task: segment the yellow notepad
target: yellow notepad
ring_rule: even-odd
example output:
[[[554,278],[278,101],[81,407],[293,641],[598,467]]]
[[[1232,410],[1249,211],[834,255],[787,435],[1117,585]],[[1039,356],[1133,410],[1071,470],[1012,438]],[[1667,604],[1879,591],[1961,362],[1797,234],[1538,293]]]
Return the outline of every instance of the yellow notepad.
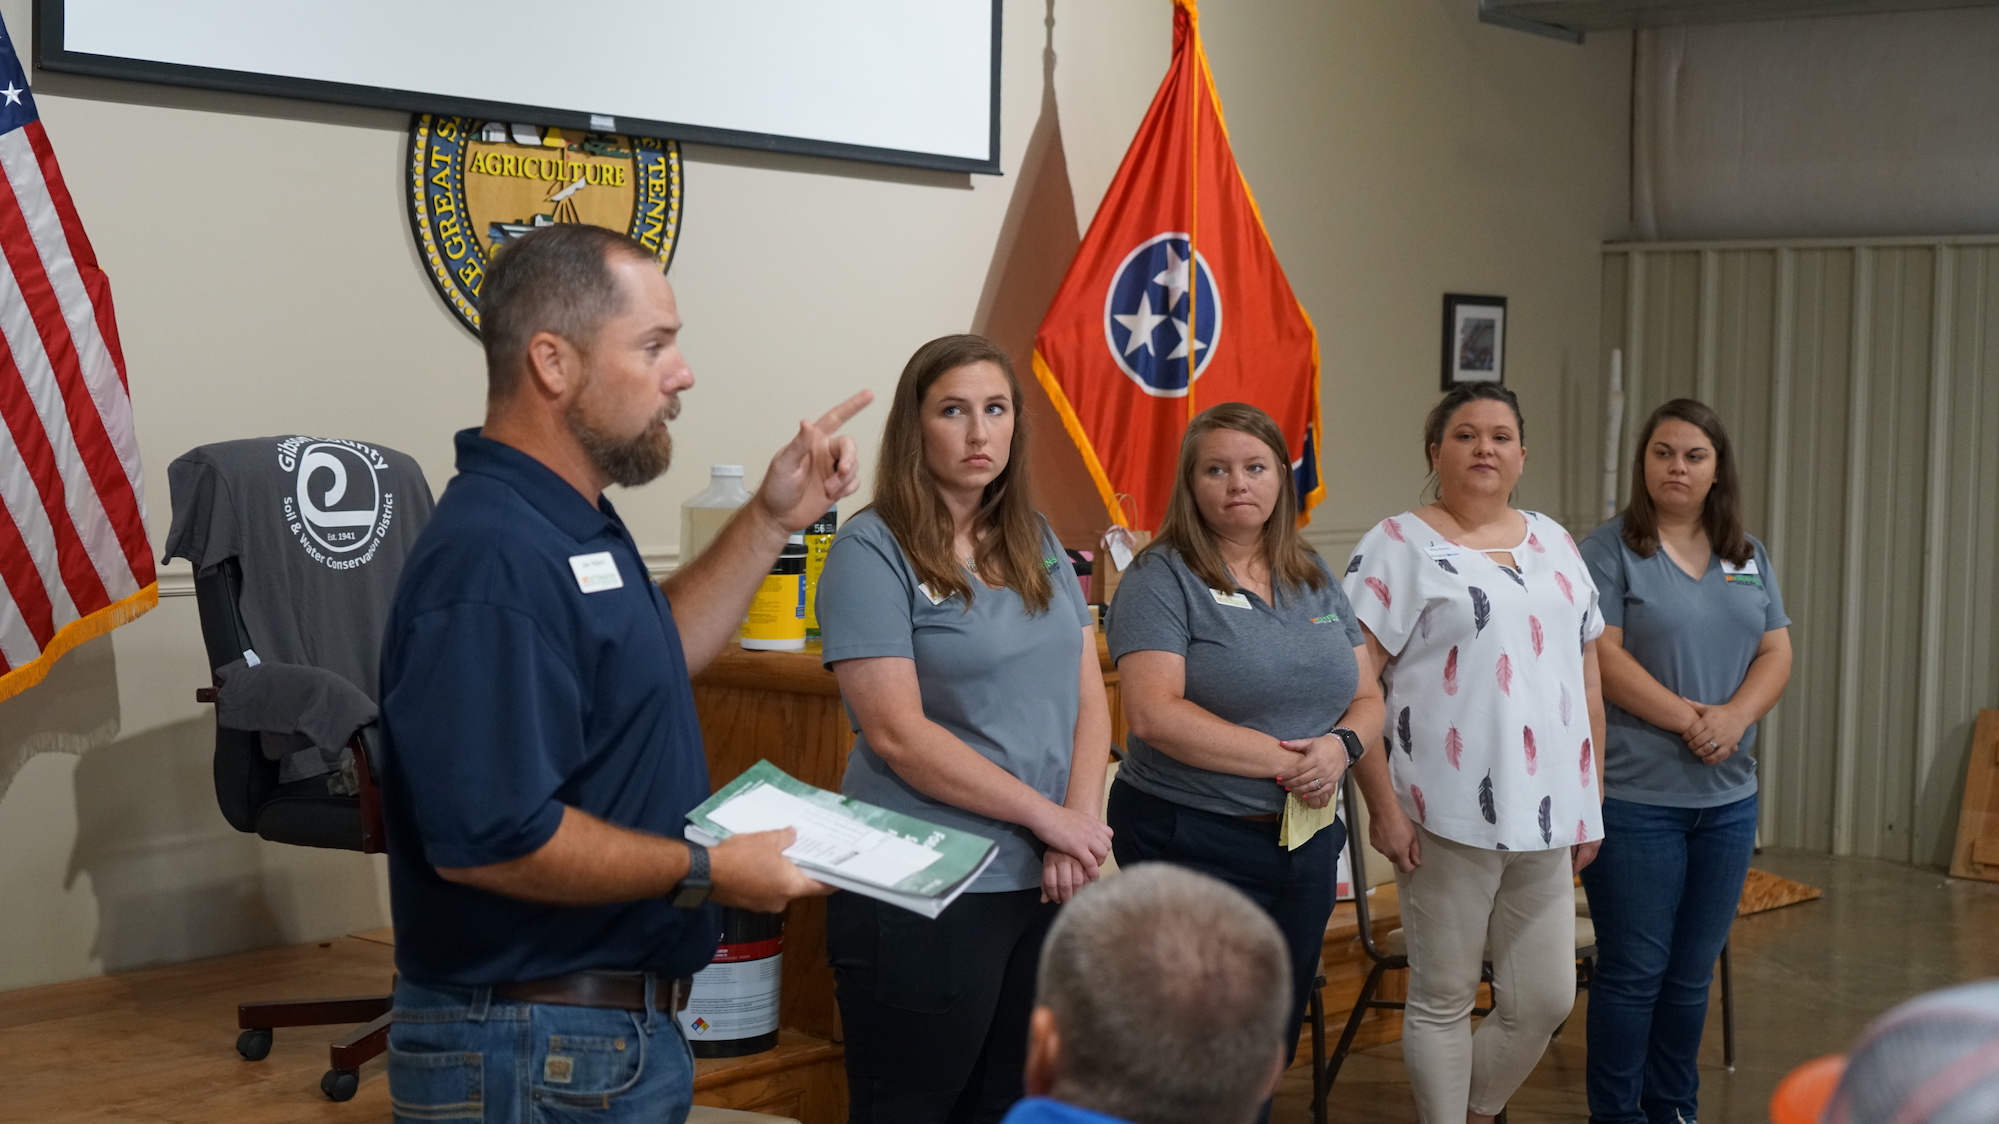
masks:
[[[1336,823],[1338,814],[1338,799],[1330,800],[1324,808],[1314,809],[1300,800],[1295,794],[1288,794],[1280,824],[1279,845],[1293,851],[1302,846],[1321,830]]]

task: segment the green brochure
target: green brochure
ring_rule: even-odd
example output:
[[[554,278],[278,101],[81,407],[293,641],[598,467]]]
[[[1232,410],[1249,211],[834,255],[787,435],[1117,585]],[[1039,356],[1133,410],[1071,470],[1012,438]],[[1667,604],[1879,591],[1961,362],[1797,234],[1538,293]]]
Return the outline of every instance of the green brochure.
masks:
[[[763,759],[689,813],[688,839],[710,846],[732,835],[793,827],[799,838],[785,852],[808,876],[934,918],[990,864],[999,849],[993,840],[857,801],[801,782]]]

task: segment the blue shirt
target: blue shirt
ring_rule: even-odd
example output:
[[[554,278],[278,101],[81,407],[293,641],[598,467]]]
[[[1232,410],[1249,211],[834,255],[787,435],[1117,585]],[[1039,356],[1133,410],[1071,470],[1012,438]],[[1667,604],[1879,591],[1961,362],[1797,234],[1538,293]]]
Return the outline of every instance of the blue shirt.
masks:
[[[418,982],[469,985],[536,979],[587,969],[644,970],[688,976],[708,964],[719,929],[712,906],[688,912],[657,898],[585,908],[534,904],[446,881],[433,868],[483,866],[526,856],[550,840],[568,806],[632,830],[681,839],[687,813],[711,793],[682,644],[669,607],[608,499],[594,506],[551,470],[524,453],[466,429],[456,436],[458,470],[404,567],[386,631],[380,687],[385,751],[381,765],[399,970]],[[611,588],[602,558],[589,593],[572,559],[606,554],[621,585]]]
[[[1752,559],[1736,568],[1714,554],[1700,579],[1690,576],[1660,547],[1648,559],[1638,555],[1622,539],[1622,515],[1596,528],[1579,547],[1599,590],[1604,623],[1623,630],[1623,648],[1659,683],[1681,697],[1706,704],[1728,703],[1742,684],[1766,633],[1790,624],[1765,546],[1751,536]],[[1605,792],[1611,798],[1647,805],[1690,808],[1715,807],[1745,799],[1757,791],[1754,723],[1744,731],[1737,752],[1716,766],[1700,762],[1678,734],[1658,727],[1606,701]]]
[[[1045,1098],[1027,1098],[1015,1103],[1001,1124],[1126,1124],[1122,1119]]]

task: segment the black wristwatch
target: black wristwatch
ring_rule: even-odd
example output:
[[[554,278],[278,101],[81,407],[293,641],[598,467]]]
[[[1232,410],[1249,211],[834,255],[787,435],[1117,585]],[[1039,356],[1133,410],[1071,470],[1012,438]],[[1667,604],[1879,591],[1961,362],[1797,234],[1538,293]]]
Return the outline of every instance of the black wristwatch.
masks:
[[[689,853],[689,868],[687,874],[674,890],[669,903],[677,908],[690,909],[696,908],[708,901],[712,888],[708,848],[692,841],[683,841]]]
[[[1365,753],[1365,747],[1363,743],[1353,731],[1343,727],[1336,727],[1329,732],[1339,737],[1344,744],[1349,767],[1355,764]]]

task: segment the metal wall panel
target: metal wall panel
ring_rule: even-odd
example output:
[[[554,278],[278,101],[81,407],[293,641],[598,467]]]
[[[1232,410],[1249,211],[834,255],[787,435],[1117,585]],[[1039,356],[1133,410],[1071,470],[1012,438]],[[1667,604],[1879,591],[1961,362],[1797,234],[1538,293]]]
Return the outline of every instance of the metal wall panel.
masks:
[[[1999,704],[1999,623],[1993,559],[1999,558],[1999,238],[1850,242],[1610,245],[1603,260],[1604,371],[1613,348],[1623,352],[1626,402],[1619,462],[1620,491],[1629,490],[1632,446],[1650,409],[1672,396],[1700,397],[1721,411],[1737,447],[1749,526],[1769,547],[1790,617],[1797,660],[1790,688],[1762,731],[1763,835],[1770,843],[1936,865],[1948,864],[1975,712]],[[1600,456],[1571,458],[1570,519],[1585,530],[1601,517],[1602,386],[1577,389],[1569,436]]]

